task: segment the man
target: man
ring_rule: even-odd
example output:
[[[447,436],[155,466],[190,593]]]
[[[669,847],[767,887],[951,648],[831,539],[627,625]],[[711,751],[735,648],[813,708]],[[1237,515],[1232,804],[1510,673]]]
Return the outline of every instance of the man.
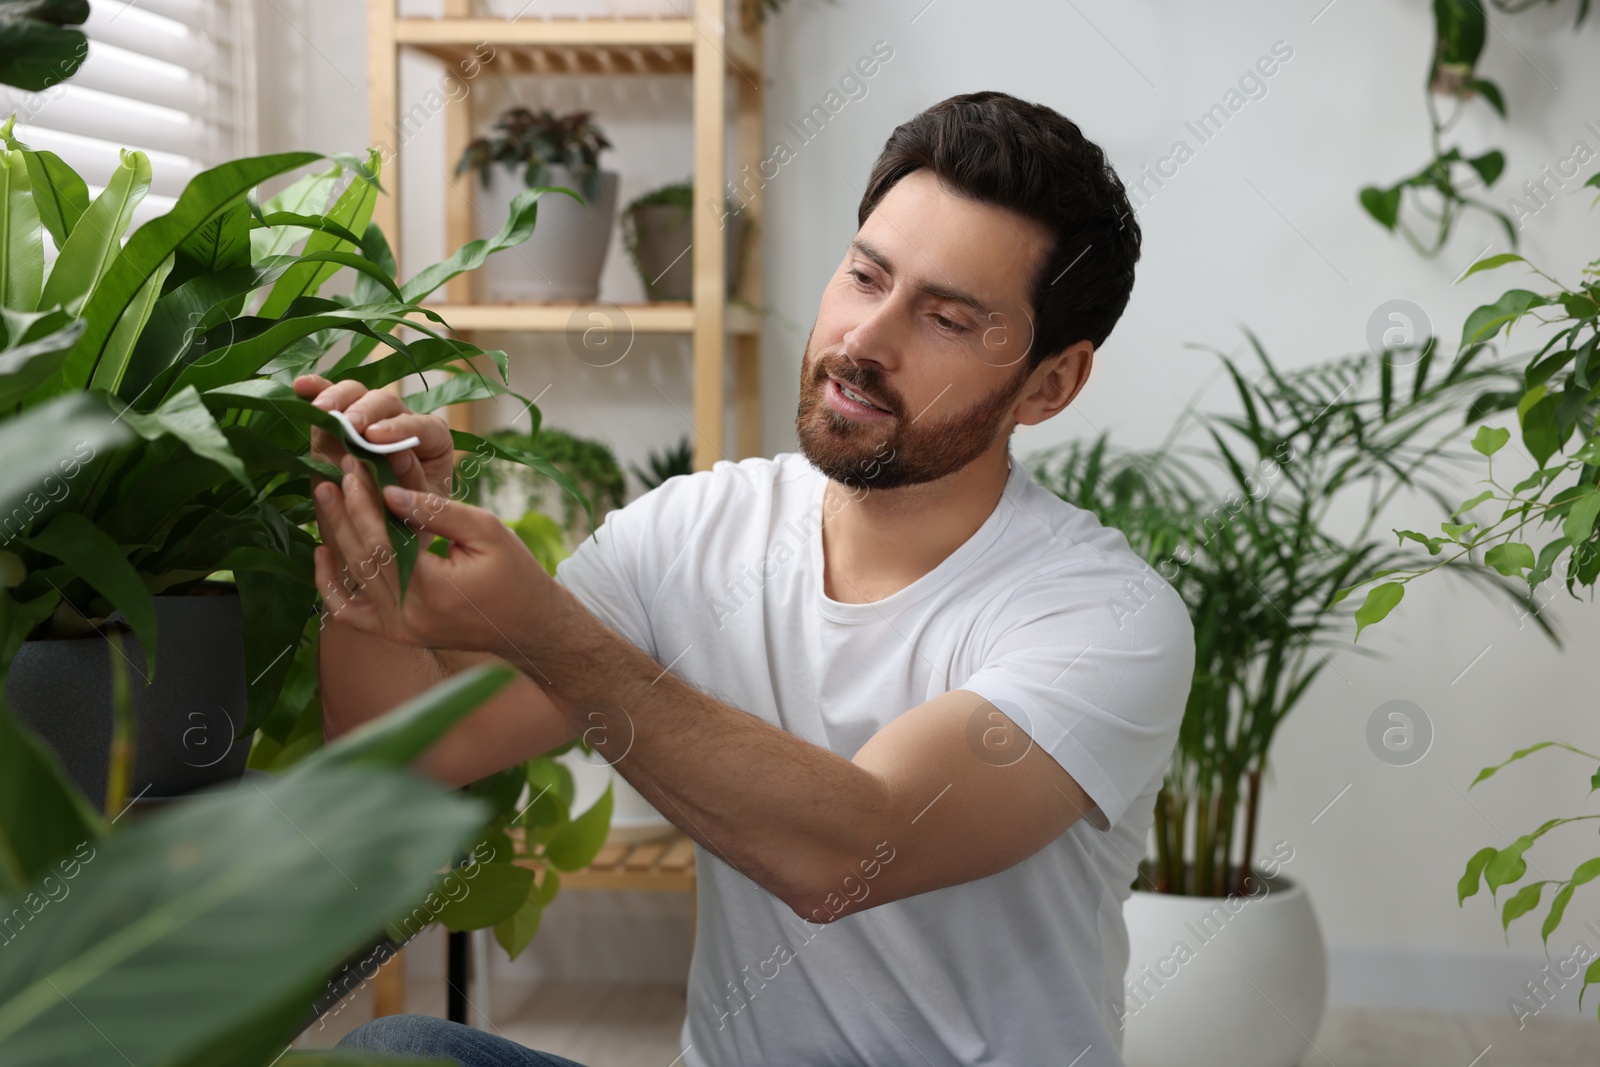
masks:
[[[440,420],[406,413],[396,398],[308,376],[295,388],[349,414],[376,441],[423,438],[382,497],[353,463],[341,485],[319,485],[317,574],[328,608],[321,671],[328,730],[339,733],[469,664],[503,658],[523,673],[429,752],[421,767],[447,784],[463,784],[582,735],[629,782],[697,842],[698,924],[681,1046],[686,1067],[1118,1065],[1126,936],[1122,915],[1188,693],[1195,649],[1182,601],[1112,531],[1042,488],[1008,455],[1011,430],[1056,416],[1077,394],[1130,293],[1141,238],[1122,187],[1100,150],[1059,113],[997,92],[953,96],[895,129],[876,164],[859,207],[859,229],[825,291],[804,353],[796,428],[800,450],[677,477],[616,512],[550,578],[492,514],[447,501],[451,444]],[[494,1036],[409,1015],[366,1024],[346,1046],[454,1056],[465,1064],[569,1064]],[[400,609],[384,542],[383,505],[451,543],[449,559],[422,554]]]

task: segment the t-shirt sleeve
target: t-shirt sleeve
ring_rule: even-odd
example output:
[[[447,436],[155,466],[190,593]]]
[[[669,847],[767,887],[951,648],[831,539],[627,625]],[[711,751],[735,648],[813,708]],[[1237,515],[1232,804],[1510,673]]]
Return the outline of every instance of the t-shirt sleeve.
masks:
[[[674,534],[686,499],[700,489],[709,474],[677,475],[622,507],[608,512],[597,531],[578,545],[572,554],[557,565],[554,580],[575,596],[599,621],[653,658],[660,660],[649,611],[671,560],[662,557],[661,547],[685,544],[685,538]]]
[[[1195,655],[1193,630],[1188,611],[1178,594],[1152,570],[1136,568],[1091,575],[1069,571],[1027,585],[1010,599],[993,623],[981,667],[957,687],[980,695],[1013,720],[1082,787],[1096,806],[1083,816],[1099,830],[1109,831],[1171,759],[1190,689]]]

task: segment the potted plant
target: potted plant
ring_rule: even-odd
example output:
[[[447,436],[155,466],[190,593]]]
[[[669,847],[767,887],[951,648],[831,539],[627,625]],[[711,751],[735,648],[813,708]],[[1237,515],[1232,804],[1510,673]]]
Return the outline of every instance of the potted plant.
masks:
[[[490,258],[483,275],[489,300],[501,302],[589,302],[596,298],[616,208],[618,174],[600,169],[599,154],[612,146],[587,110],[557,116],[547,109],[514,107],[500,114],[490,132],[471,141],[456,164],[457,176],[476,171],[484,193],[480,220],[502,217],[512,198],[525,188],[558,188],[570,195],[572,202],[556,198],[543,205],[536,234],[513,253]],[[506,171],[495,181],[496,170]]]
[[[1519,263],[1544,282],[1537,291],[1515,287],[1468,315],[1460,341],[1462,351],[1476,351],[1523,322],[1538,331],[1544,343],[1516,360],[1523,369],[1514,389],[1479,398],[1467,412],[1470,423],[1496,412],[1515,412],[1515,428],[1479,424],[1471,444],[1485,466],[1482,491],[1448,509],[1440,534],[1396,529],[1396,535],[1424,546],[1433,560],[1353,584],[1344,593],[1369,584],[1359,620],[1362,627],[1384,621],[1402,601],[1411,583],[1430,572],[1478,565],[1475,559],[1522,584],[1519,627],[1531,620],[1547,627],[1545,610],[1562,587],[1576,600],[1579,587],[1592,590],[1600,573],[1600,322],[1600,259],[1589,263],[1570,287],[1517,255],[1506,252],[1477,261],[1459,278]],[[1592,810],[1552,817],[1505,844],[1487,844],[1468,858],[1457,887],[1458,907],[1484,887],[1508,937],[1511,922],[1544,911],[1539,934],[1548,954],[1550,937],[1560,928],[1574,895],[1600,876],[1600,855],[1547,873],[1526,857],[1546,834],[1573,823],[1589,823],[1600,816]],[[1511,764],[1541,753],[1540,759],[1581,757],[1570,772],[1579,786],[1587,780],[1591,800],[1600,782],[1595,742],[1546,739],[1517,750],[1502,762],[1480,769],[1469,790]],[[1558,991],[1581,973],[1576,1002],[1581,1006],[1589,987],[1600,983],[1600,959],[1578,947],[1554,962]],[[1535,468],[1512,487],[1496,477],[1494,461],[1515,433]],[[1531,986],[1507,1000],[1519,1024],[1542,1011],[1553,990]],[[1600,189],[1600,174],[1584,183]],[[1496,899],[1501,888],[1509,890],[1506,901]]]
[[[473,243],[401,286],[381,234],[368,224],[377,190],[377,156],[339,161],[259,205],[256,183],[316,161],[314,153],[289,153],[234,161],[197,175],[167,213],[122,238],[151,178],[145,155],[126,151],[102,194],[90,201],[84,182],[57,157],[19,144],[9,122],[0,126],[0,166],[11,193],[1,207],[13,253],[0,315],[0,424],[61,396],[79,395],[111,412],[141,446],[121,449],[74,448],[51,458],[56,467],[4,518],[7,586],[0,598],[7,694],[24,718],[56,746],[86,796],[106,803],[113,656],[102,633],[127,631],[126,661],[138,709],[129,772],[130,795],[178,793],[241,772],[252,735],[274,705],[313,607],[309,489],[319,465],[302,455],[309,423],[339,429],[332,417],[293,396],[287,382],[308,367],[377,387],[481,353],[423,320],[417,303],[446,280],[528,235],[538,192],[528,192],[494,240]],[[503,382],[467,371],[410,394],[417,409],[509,391]],[[359,278],[350,297],[321,297],[318,289],[343,268]],[[403,321],[426,336],[406,343],[393,332]],[[46,271],[44,241],[59,251]],[[381,344],[390,354],[365,362]]]
[[[691,301],[693,286],[693,186],[689,180],[666,184],[631,201],[621,214],[623,243],[651,301]],[[733,199],[726,199],[724,209],[725,263],[727,267],[727,296],[733,296],[741,268],[743,236],[749,225]]]
[[[1237,391],[1239,414],[1194,416],[1209,447],[1183,450],[1173,444],[1188,417],[1161,448],[1147,455],[1112,449],[1106,437],[1045,453],[1034,462],[1040,481],[1117,528],[1189,605],[1196,636],[1196,672],[1171,765],[1156,799],[1153,855],[1144,858],[1124,909],[1131,951],[1123,1003],[1124,1059],[1132,1067],[1196,1063],[1196,1048],[1207,1049],[1205,1061],[1259,1067],[1299,1061],[1326,1006],[1326,954],[1306,889],[1284,871],[1294,857],[1294,841],[1256,842],[1261,780],[1277,730],[1329,662],[1326,651],[1349,611],[1338,592],[1352,581],[1410,561],[1414,554],[1376,539],[1371,529],[1390,500],[1402,490],[1441,495],[1437,479],[1457,427],[1440,425],[1458,412],[1459,389],[1504,385],[1508,369],[1465,354],[1438,374],[1432,340],[1420,353],[1364,355],[1289,372],[1278,369],[1251,336],[1264,373],[1258,382],[1219,352]],[[1359,506],[1362,524],[1348,539],[1332,534],[1329,514]],[[1135,591],[1111,612],[1120,620],[1137,613],[1146,594]],[[1463,572],[1509,595],[1516,593],[1487,568]],[[1271,1005],[1250,989],[1246,980],[1271,993]]]
[[[648,455],[648,472],[636,465],[630,465],[631,471],[646,491],[654,489],[670,478],[682,474],[688,474],[694,472],[692,440],[686,433],[673,448],[659,452],[653,448]]]

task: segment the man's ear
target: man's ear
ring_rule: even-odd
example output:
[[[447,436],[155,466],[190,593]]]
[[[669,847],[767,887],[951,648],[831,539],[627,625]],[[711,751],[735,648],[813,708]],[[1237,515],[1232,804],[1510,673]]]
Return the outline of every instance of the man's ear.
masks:
[[[1083,339],[1044,360],[1030,375],[1014,413],[1017,425],[1036,425],[1054,416],[1070,404],[1088,380],[1095,350],[1091,342]]]

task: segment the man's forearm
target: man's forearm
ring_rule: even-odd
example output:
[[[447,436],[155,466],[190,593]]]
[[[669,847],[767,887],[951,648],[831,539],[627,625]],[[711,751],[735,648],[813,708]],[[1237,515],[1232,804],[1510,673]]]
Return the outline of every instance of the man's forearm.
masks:
[[[601,624],[563,589],[559,624],[540,627],[546,636],[533,663],[508,656],[554,694],[575,730],[665,816],[710,851],[795,908],[808,907],[815,891],[875,852],[894,809],[889,788],[879,776],[729,704],[714,699],[670,674],[642,651]]]

